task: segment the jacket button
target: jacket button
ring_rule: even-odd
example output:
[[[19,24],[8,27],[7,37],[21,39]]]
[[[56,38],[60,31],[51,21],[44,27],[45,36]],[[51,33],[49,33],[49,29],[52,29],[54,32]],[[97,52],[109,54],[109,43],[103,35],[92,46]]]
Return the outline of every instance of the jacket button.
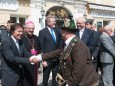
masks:
[[[65,69],[65,65],[63,68]]]

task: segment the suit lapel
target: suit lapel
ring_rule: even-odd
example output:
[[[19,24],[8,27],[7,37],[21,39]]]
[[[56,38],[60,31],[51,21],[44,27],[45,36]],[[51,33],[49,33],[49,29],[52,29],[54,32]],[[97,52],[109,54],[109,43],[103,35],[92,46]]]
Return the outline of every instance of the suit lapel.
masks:
[[[49,28],[46,28],[46,32],[47,34],[51,39],[52,40],[53,40],[56,45],[57,41],[57,35],[58,35],[56,30],[54,29],[55,34],[56,38],[56,43],[54,40],[49,30],[47,29]]]
[[[45,28],[46,30],[47,35],[51,37],[52,37],[49,30],[47,29],[49,28]]]
[[[54,39],[53,39],[51,34],[49,30],[47,29],[49,28],[46,28],[46,32],[47,34],[51,39],[52,40],[54,41]]]
[[[113,41],[111,37],[109,35],[108,38],[109,40],[107,41],[111,41],[113,44]]]
[[[79,30],[77,29],[76,34],[80,39],[79,34]]]
[[[10,41],[11,39],[11,43],[15,53],[17,53],[19,56],[20,54],[16,45],[13,39],[11,37]]]

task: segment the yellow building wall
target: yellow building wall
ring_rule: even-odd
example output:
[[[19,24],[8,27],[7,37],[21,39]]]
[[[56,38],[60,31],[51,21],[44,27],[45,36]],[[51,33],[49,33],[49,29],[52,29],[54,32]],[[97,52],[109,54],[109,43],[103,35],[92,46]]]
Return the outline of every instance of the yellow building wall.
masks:
[[[10,19],[10,15],[8,14],[3,14],[5,13],[1,14],[0,12],[0,18],[1,22],[0,20],[0,25],[6,25],[6,22]]]
[[[12,15],[13,18],[13,16],[16,17],[16,16],[21,17],[29,17],[31,13],[30,2],[29,0],[19,0],[19,6],[18,10],[14,11],[10,10],[1,10],[0,8],[0,19],[3,21],[0,21],[0,25],[3,25],[1,24],[5,25]]]

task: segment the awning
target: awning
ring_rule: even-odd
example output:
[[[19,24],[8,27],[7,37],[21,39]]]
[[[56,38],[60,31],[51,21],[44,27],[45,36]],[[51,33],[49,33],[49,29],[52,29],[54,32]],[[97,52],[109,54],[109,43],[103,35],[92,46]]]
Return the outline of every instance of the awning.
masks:
[[[104,10],[111,11],[115,11],[115,7],[113,6],[102,5],[94,4],[89,4],[89,8],[91,9]]]

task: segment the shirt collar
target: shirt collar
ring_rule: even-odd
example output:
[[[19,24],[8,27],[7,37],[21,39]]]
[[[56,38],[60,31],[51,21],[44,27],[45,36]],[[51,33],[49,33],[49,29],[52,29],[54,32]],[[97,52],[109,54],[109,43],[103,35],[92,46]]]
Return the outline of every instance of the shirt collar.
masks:
[[[85,28],[84,28],[79,31],[82,32],[83,32]]]
[[[11,36],[15,43],[18,41],[11,35]]]
[[[76,35],[72,36],[65,41],[66,46],[68,46],[68,45],[70,42],[75,36]]]
[[[48,27],[47,27],[50,32],[53,27],[52,28]]]
[[[51,28],[49,27],[47,27],[50,32],[51,30]]]
[[[106,36],[110,36],[105,32],[102,33],[105,34]]]

